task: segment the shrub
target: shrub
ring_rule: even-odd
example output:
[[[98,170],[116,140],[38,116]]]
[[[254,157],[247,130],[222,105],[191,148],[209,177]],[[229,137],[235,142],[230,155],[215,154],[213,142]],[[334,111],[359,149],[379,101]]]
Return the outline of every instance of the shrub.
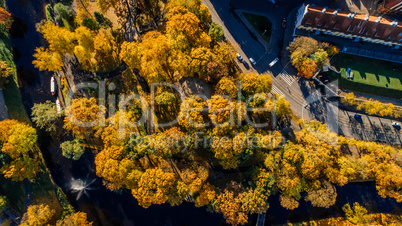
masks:
[[[46,12],[46,17],[48,21],[52,21],[53,19],[53,9],[51,5],[49,4],[47,4],[45,8]]]
[[[88,17],[84,18],[81,24],[81,25],[86,27],[90,29],[91,30],[98,30],[99,28],[99,23],[93,19]]]

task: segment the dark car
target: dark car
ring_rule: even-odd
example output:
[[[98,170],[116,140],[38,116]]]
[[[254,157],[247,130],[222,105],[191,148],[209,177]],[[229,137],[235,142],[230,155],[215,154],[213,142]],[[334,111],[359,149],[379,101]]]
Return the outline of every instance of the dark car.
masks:
[[[282,22],[282,28],[285,28],[286,26],[287,21],[285,17]]]
[[[354,114],[354,118],[357,119],[361,119],[361,115],[357,114]]]
[[[250,68],[249,64],[245,61],[243,61],[243,64],[247,70],[250,69]]]

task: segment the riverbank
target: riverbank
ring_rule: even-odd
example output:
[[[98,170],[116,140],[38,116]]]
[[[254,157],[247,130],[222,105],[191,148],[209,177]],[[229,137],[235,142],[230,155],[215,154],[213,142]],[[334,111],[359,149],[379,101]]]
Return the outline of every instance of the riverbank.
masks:
[[[35,146],[35,152],[40,162],[41,171],[38,174],[34,181],[30,182],[26,180],[23,182],[15,182],[0,176],[0,193],[7,195],[9,202],[9,207],[15,211],[20,217],[24,213],[29,205],[35,204],[48,203],[56,212],[59,216],[65,211],[70,212],[71,208],[65,196],[57,185],[53,182],[39,147]],[[7,107],[9,118],[30,124],[31,126],[31,122],[25,109],[20,91],[18,74],[17,73],[17,67],[14,61],[12,42],[9,34],[4,31],[0,31],[0,60],[6,61],[9,66],[13,69],[13,74],[3,91],[4,95],[5,103]]]

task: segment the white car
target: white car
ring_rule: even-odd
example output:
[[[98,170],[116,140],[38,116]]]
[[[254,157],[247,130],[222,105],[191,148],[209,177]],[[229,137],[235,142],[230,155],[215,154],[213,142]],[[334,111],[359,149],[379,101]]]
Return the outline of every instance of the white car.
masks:
[[[279,60],[280,59],[276,58],[268,65],[271,67],[275,65]]]
[[[242,56],[238,53],[236,53],[236,55],[237,59],[241,62],[243,62],[243,60]]]
[[[402,126],[400,124],[396,122],[393,122],[391,123],[393,127],[398,127],[398,128]]]
[[[256,65],[256,61],[252,58],[249,58],[249,61],[254,65]]]

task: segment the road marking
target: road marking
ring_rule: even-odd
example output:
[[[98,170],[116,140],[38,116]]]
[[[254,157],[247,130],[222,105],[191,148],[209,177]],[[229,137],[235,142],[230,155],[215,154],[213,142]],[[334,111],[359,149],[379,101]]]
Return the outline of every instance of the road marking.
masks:
[[[275,86],[273,84],[272,87],[271,93],[276,94],[278,94],[284,96],[286,95]]]
[[[293,82],[299,79],[299,77],[295,78],[290,75],[286,70],[284,70],[280,73],[280,77],[290,86],[291,86]]]

